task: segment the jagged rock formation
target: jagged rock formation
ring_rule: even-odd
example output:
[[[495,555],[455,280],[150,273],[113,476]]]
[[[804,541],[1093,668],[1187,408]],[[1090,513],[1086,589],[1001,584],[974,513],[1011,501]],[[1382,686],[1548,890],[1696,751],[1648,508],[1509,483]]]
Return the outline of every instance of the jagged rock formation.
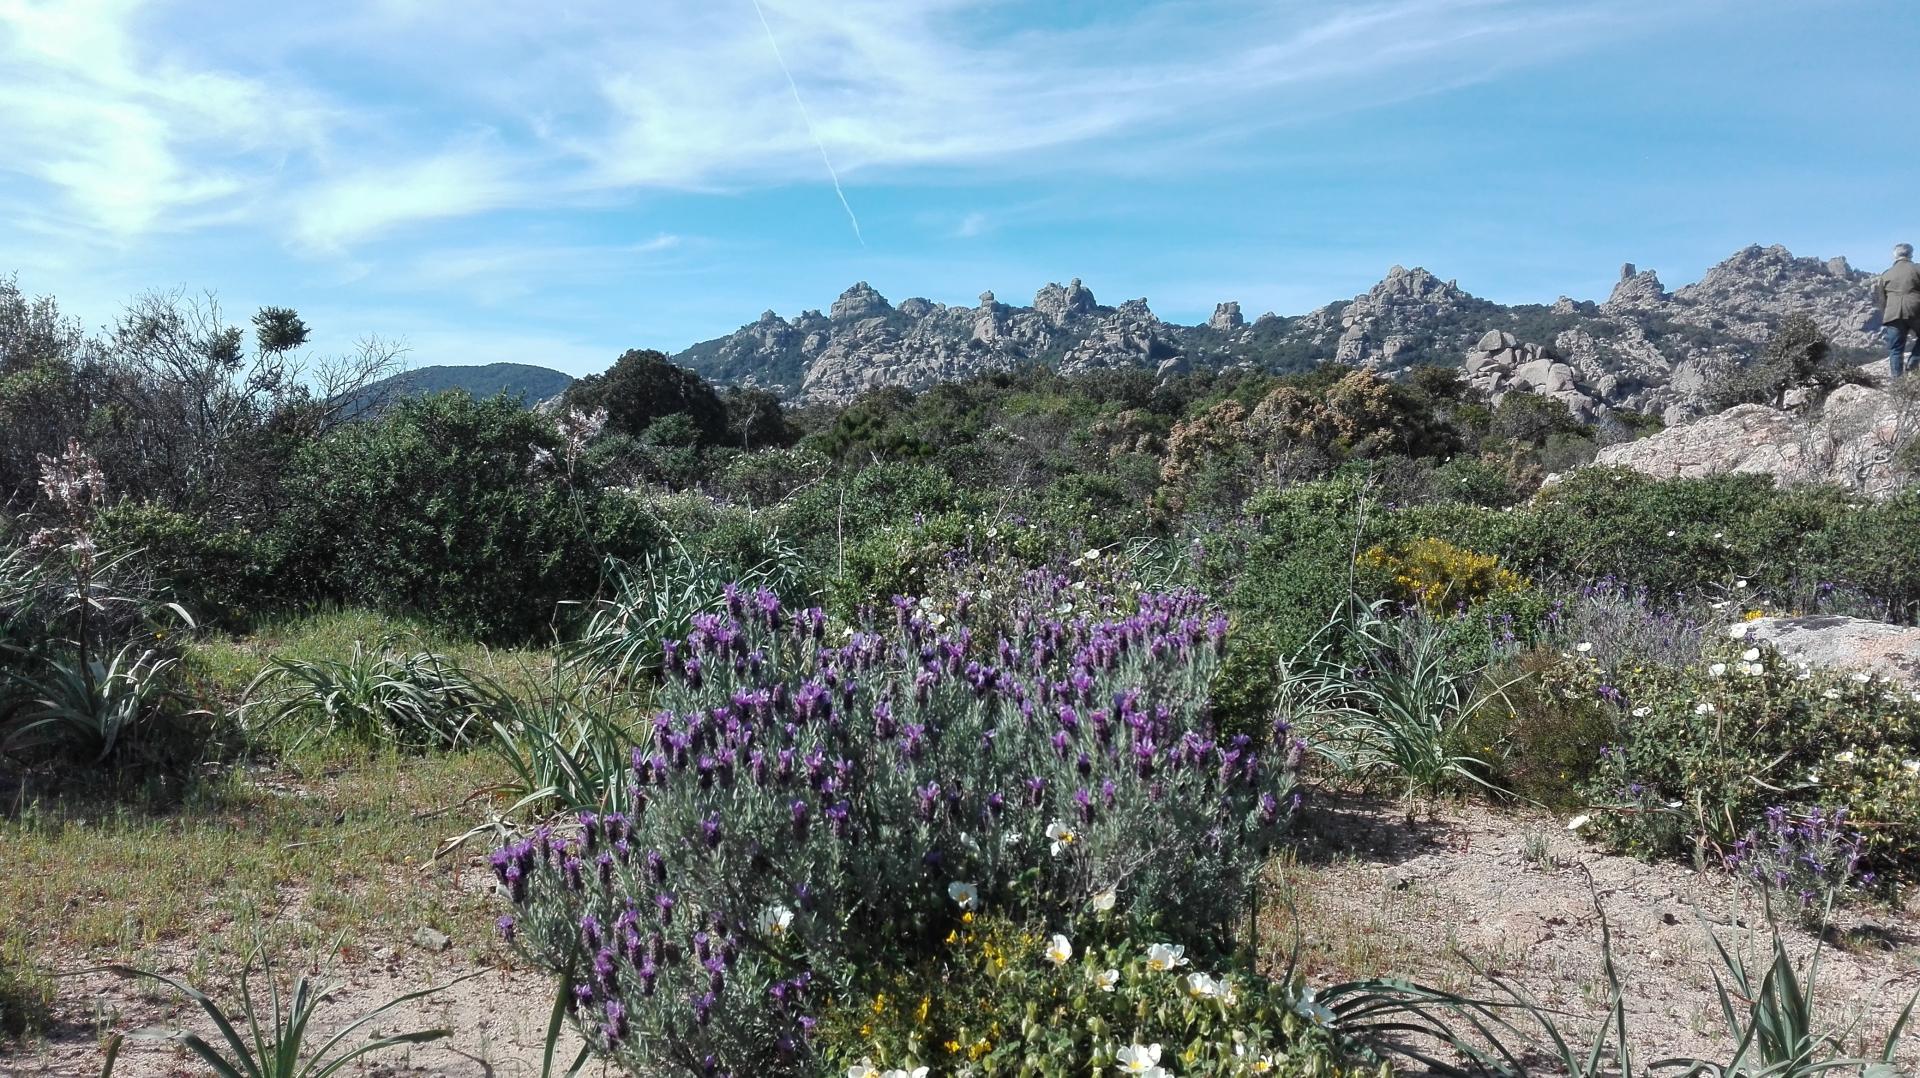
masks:
[[[1725,474],[1766,474],[1783,484],[1817,482],[1837,484],[1876,498],[1891,493],[1905,483],[1901,457],[1920,432],[1920,406],[1911,394],[1899,390],[1851,384],[1837,389],[1814,412],[1804,415],[1760,405],[1741,405],[1702,419],[1669,428],[1640,440],[1602,448],[1595,464],[1622,466],[1660,478],[1707,476]]]
[[[1495,405],[1511,392],[1530,392],[1561,400],[1582,423],[1592,421],[1601,406],[1595,395],[1581,387],[1574,368],[1541,346],[1518,341],[1510,332],[1490,329],[1470,350],[1463,367],[1468,384],[1482,390]]]
[[[984,292],[977,306],[953,306],[915,297],[894,305],[864,281],[848,289],[823,313],[811,309],[788,321],[769,311],[734,333],[693,346],[675,359],[715,381],[757,384],[803,399],[843,401],[878,386],[921,386],[1035,363],[1069,372],[1136,367],[1161,373],[1239,365],[1288,372],[1334,362],[1393,373],[1419,363],[1466,367],[1470,383],[1496,399],[1517,390],[1561,399],[1584,420],[1621,408],[1654,413],[1675,424],[1702,413],[1704,382],[1712,368],[1756,355],[1780,320],[1794,311],[1811,315],[1844,351],[1872,348],[1877,321],[1868,296],[1869,274],[1852,269],[1843,259],[1796,258],[1782,247],[1754,247],[1737,252],[1692,284],[1669,292],[1654,272],[1627,265],[1606,301],[1598,303],[1561,297],[1552,304],[1505,306],[1479,298],[1421,268],[1393,267],[1377,286],[1294,319],[1267,313],[1248,323],[1238,302],[1221,302],[1203,325],[1164,323],[1142,299],[1104,307],[1080,280],[1041,287],[1029,307],[1011,306]]]

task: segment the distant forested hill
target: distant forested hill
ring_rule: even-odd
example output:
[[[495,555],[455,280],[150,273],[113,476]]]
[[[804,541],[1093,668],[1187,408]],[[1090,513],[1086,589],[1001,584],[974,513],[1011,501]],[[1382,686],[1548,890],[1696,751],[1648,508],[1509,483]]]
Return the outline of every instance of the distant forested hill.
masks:
[[[410,370],[372,384],[355,395],[349,405],[349,413],[357,413],[394,399],[454,390],[464,390],[476,398],[484,399],[503,394],[520,399],[529,408],[566,390],[574,378],[559,371],[532,365],[512,363],[494,363],[474,366],[438,365]]]

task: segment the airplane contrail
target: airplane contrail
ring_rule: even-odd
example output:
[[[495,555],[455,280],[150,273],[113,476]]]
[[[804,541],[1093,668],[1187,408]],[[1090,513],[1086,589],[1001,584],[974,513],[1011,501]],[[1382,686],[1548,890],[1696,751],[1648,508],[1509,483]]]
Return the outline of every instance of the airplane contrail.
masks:
[[[810,114],[798,89],[797,84],[785,60],[773,31],[758,0],[750,0],[760,21],[789,86],[790,90],[810,136],[814,142],[831,179],[836,194],[851,223],[856,239],[864,247],[864,240],[857,217],[844,192],[838,174],[816,129]]]

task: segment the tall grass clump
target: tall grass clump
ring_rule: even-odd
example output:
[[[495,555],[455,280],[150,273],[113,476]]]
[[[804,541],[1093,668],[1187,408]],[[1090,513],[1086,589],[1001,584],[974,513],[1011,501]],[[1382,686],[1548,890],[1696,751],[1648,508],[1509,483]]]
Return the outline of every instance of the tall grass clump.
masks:
[[[1398,786],[1409,815],[1418,801],[1464,785],[1489,788],[1484,759],[1459,749],[1474,717],[1501,699],[1501,686],[1485,687],[1478,669],[1461,669],[1449,654],[1443,633],[1431,619],[1412,609],[1396,614],[1389,603],[1367,603],[1350,596],[1306,651],[1281,663],[1275,710],[1342,773],[1366,781],[1382,781]]]
[[[411,751],[458,748],[471,744],[485,728],[479,713],[480,692],[469,677],[440,656],[429,652],[395,653],[386,646],[370,649],[356,640],[350,655],[342,659],[303,660],[282,656],[272,657],[246,690],[251,727],[259,734],[270,734],[291,725],[290,737],[297,742],[323,732],[340,735],[365,744]]]
[[[606,560],[603,573],[606,595],[578,604],[584,614],[579,632],[562,650],[569,665],[621,686],[656,675],[661,667],[665,642],[686,636],[696,615],[720,610],[722,589],[729,584],[751,588],[774,584],[778,565],[766,561],[744,574],[735,574],[722,564],[692,555],[676,541],[669,551],[646,555],[637,565],[614,557]]]
[[[986,911],[1063,937],[1090,908],[1111,913],[1169,948],[1207,953],[1247,911],[1256,867],[1292,811],[1291,777],[1262,743],[1215,734],[1206,695],[1227,622],[1191,591],[1121,597],[1075,587],[1064,574],[1030,573],[1013,630],[989,643],[965,619],[897,598],[880,623],[831,633],[820,609],[790,610],[769,589],[726,588],[721,611],[697,615],[687,636],[666,643],[657,709],[619,782],[629,791],[622,811],[585,811],[496,851],[493,869],[512,906],[500,929],[531,960],[559,977],[572,1017],[596,1052],[641,1073],[662,1066],[694,1073],[756,1075],[812,1074],[829,1050],[818,1042],[820,1017],[895,972],[931,962],[953,934]],[[1004,1030],[1005,1052],[1024,1051],[1018,1031]],[[1039,945],[1009,961],[1044,961]]]

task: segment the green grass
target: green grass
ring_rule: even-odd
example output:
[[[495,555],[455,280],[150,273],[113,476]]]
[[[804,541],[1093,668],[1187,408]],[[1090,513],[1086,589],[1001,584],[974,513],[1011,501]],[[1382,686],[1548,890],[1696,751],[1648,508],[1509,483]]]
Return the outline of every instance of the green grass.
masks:
[[[261,622],[245,636],[216,636],[194,641],[185,650],[184,663],[193,681],[211,698],[229,704],[238,703],[248,684],[271,656],[303,662],[339,661],[352,656],[356,643],[369,650],[385,645],[402,651],[432,651],[460,668],[487,673],[512,686],[539,675],[552,665],[552,658],[545,650],[495,650],[449,634],[417,619],[394,617],[355,607],[315,612]]]
[[[46,963],[84,953],[130,959],[149,946],[192,937],[197,950],[237,929],[230,952],[244,953],[257,926],[290,931],[310,942],[339,937],[347,947],[399,942],[424,925],[470,940],[486,905],[484,892],[462,892],[455,876],[469,865],[472,849],[433,861],[435,852],[483,808],[479,804],[438,814],[502,778],[494,756],[472,753],[418,757],[348,755],[322,747],[271,769],[238,770],[193,788],[179,806],[165,809],[90,800],[41,801],[0,824],[0,847],[8,850],[9,872],[0,875],[0,925],[12,926],[27,952]]]

